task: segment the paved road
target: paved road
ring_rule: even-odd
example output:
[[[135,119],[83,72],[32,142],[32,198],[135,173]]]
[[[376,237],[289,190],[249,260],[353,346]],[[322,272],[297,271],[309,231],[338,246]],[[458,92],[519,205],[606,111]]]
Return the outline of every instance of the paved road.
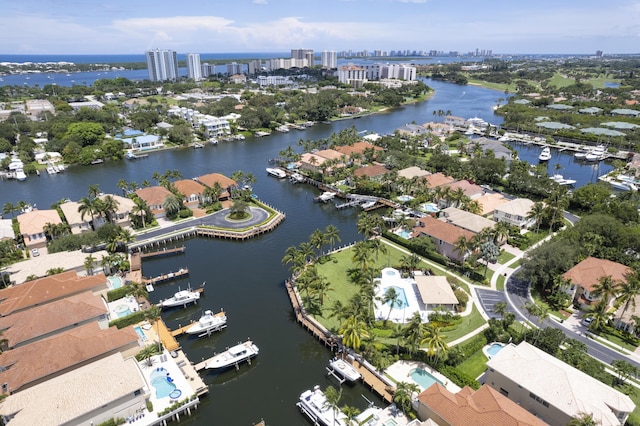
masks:
[[[624,359],[636,367],[640,369],[640,364],[634,359],[623,355],[619,352],[601,344],[594,340],[585,337],[584,332],[576,332],[568,328],[556,321],[551,319],[547,319],[538,324],[535,317],[529,318],[525,316],[527,313],[523,306],[529,301],[528,296],[528,283],[518,280],[511,276],[508,280],[505,287],[505,292],[508,303],[516,314],[518,320],[523,321],[530,321],[542,328],[551,327],[562,330],[568,338],[580,341],[586,345],[588,350],[588,354],[602,362],[610,365],[613,360],[620,359]]]
[[[506,304],[507,310],[515,313],[515,311],[508,302],[506,293],[502,291],[493,290],[489,289],[484,289],[474,288],[478,299],[482,308],[486,314],[490,317],[494,318],[498,318],[501,316],[494,314],[494,308],[495,304],[499,302],[503,302]]]

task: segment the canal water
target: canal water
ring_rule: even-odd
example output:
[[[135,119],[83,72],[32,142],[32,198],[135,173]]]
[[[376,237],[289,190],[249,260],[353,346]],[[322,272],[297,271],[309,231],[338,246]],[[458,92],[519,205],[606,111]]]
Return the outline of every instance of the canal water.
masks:
[[[479,117],[499,126],[501,118],[493,115],[493,106],[503,93],[478,87],[425,81],[437,90],[433,98],[423,103],[398,108],[387,113],[324,125],[318,124],[304,131],[294,131],[262,138],[223,143],[197,150],[186,149],[152,153],[148,158],[132,161],[107,162],[99,165],[70,167],[65,174],[31,176],[24,182],[0,181],[0,203],[26,201],[44,209],[62,198],[78,199],[86,195],[89,184],[98,184],[104,192],[119,193],[116,185],[119,179],[140,182],[151,179],[153,173],[177,168],[186,179],[215,171],[228,175],[238,170],[254,173],[258,180],[252,187],[260,199],[284,212],[287,219],[275,231],[250,241],[238,242],[209,239],[185,240],[186,254],[143,261],[143,275],[152,276],[186,267],[191,271],[188,279],[161,285],[149,296],[154,303],[190,285],[196,287],[206,282],[204,295],[197,306],[165,312],[162,316],[171,328],[198,319],[203,309],[226,310],[228,318],[228,328],[208,338],[180,337],[180,342],[190,361],[197,362],[249,337],[260,347],[260,354],[251,365],[222,373],[203,373],[210,390],[196,414],[182,423],[189,424],[251,425],[263,418],[270,425],[308,425],[295,405],[301,392],[318,384],[323,388],[338,383],[327,378],[325,369],[331,353],[295,322],[283,282],[290,275],[281,260],[287,247],[306,241],[312,232],[332,224],[339,229],[343,244],[362,238],[356,233],[357,209],[338,210],[331,204],[312,203],[317,190],[307,185],[293,185],[286,181],[268,177],[265,171],[269,158],[277,157],[279,151],[304,139],[326,138],[333,132],[352,126],[359,131],[392,132],[396,128],[410,122],[422,123],[436,119],[432,111],[441,109],[462,117]],[[362,384],[344,387],[342,403],[365,409],[369,400],[381,405],[381,401]],[[572,163],[567,163],[567,177],[575,175]]]

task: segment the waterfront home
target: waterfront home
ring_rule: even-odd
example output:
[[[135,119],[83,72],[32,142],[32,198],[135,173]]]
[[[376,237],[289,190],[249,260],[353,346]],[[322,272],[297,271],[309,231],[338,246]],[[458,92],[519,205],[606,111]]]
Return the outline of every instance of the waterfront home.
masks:
[[[106,196],[110,196],[116,204],[116,210],[108,213],[108,219],[114,224],[126,228],[131,226],[130,213],[134,207],[135,203],[132,199],[113,194],[102,194],[97,197],[103,201],[105,201]]]
[[[467,197],[471,199],[475,199],[479,197],[484,194],[484,189],[478,185],[477,185],[466,180],[458,180],[453,182],[444,184],[439,186],[444,188],[448,187],[450,190],[450,195],[458,192],[461,190],[463,194]],[[438,206],[441,208],[445,208],[451,206],[457,205],[459,203],[451,199],[454,198],[449,196],[447,197],[443,197],[438,200]]]
[[[459,302],[450,284],[445,276],[425,275],[420,271],[414,271],[414,279],[423,304],[426,311],[434,311],[437,309],[444,309],[456,313]]]
[[[83,218],[79,211],[80,203],[72,201],[68,201],[60,204],[59,207],[63,214],[65,219],[71,230],[72,234],[79,234],[92,231],[91,220],[91,215],[86,213]],[[93,220],[96,222],[97,217]]]
[[[4,340],[0,346],[0,350],[14,349],[85,324],[98,321],[102,323],[103,328],[108,327],[108,310],[103,298],[99,295],[95,295],[90,291],[76,294],[41,305],[31,307],[0,318],[0,331]]]
[[[591,414],[596,423],[605,426],[622,426],[635,408],[635,404],[628,396],[567,364],[526,342],[522,342],[518,345],[508,344],[487,362],[487,370],[485,374],[485,383],[531,413],[550,424],[557,425],[566,425],[573,418],[585,413]]]
[[[429,133],[428,129],[421,125],[414,124],[406,124],[395,129],[395,133],[396,132],[401,136],[413,137],[420,136],[425,136]]]
[[[448,207],[440,211],[439,220],[446,222],[475,233],[478,233],[487,228],[491,229],[495,229],[496,222],[479,215],[462,210],[455,207]]]
[[[419,394],[416,401],[418,418],[423,421],[429,419],[439,426],[466,426],[470,425],[481,426],[546,426],[546,423],[486,384],[475,391],[467,385],[457,393],[453,393],[437,382]]]
[[[414,238],[421,236],[428,236],[433,240],[437,252],[450,259],[461,263],[470,253],[460,253],[455,249],[455,245],[459,238],[464,236],[467,240],[471,240],[475,235],[475,233],[458,227],[452,224],[444,222],[429,216],[426,216],[419,219],[416,225],[413,229],[412,236]]]
[[[505,222],[511,225],[517,226],[519,229],[529,228],[535,224],[535,219],[527,217],[533,206],[534,202],[528,199],[521,198],[517,198],[495,208],[493,214],[493,220],[497,222]]]
[[[47,239],[44,230],[47,224],[58,225],[63,223],[57,210],[53,209],[49,210],[42,210],[34,209],[28,212],[24,213],[17,216],[20,232],[28,249],[41,248],[46,247]]]
[[[511,200],[506,199],[503,194],[495,192],[497,193],[486,193],[474,199],[478,202],[482,210],[480,214],[485,217],[490,215],[494,212],[496,208],[510,201]]]
[[[8,287],[0,289],[0,316],[5,316],[41,305],[65,298],[72,295],[90,291],[96,294],[107,290],[107,277],[102,273],[91,276],[79,276],[76,271],[72,270],[26,282],[22,284]]]
[[[101,329],[97,322],[91,322],[11,350],[6,351],[0,354],[0,385],[2,394],[11,394],[21,391],[44,381],[65,373],[70,370],[118,352],[123,352],[128,356],[134,356],[139,350],[139,336],[131,326],[120,329],[113,327]]]
[[[124,228],[131,226],[130,213],[135,205],[132,199],[113,194],[102,194],[97,197],[104,201],[108,195],[115,201],[116,205],[115,211],[109,212],[110,217],[106,217],[101,215],[94,215],[93,220],[93,229],[91,224],[92,220],[91,215],[85,213],[84,218],[79,211],[80,203],[72,201],[68,201],[59,205],[59,209],[63,212],[66,222],[70,226],[72,234],[78,234],[91,231],[100,227],[106,223],[108,218],[114,224],[118,225]]]
[[[416,181],[423,180],[427,176],[431,174],[431,173],[416,166],[412,166],[407,168],[399,170],[398,173],[398,177],[402,177],[408,180],[416,179]]]
[[[321,173],[323,169],[323,164],[328,161],[328,159],[315,154],[309,153],[302,153],[300,160],[296,164],[300,170],[305,170],[313,172]]]
[[[494,139],[490,139],[485,137],[480,137],[469,142],[466,147],[467,152],[473,153],[477,146],[485,155],[490,151],[492,151],[496,159],[503,159],[509,164],[514,157],[515,152],[510,149],[501,142]]]
[[[220,194],[218,199],[222,201],[230,198],[232,190],[238,186],[238,184],[235,180],[231,179],[224,175],[219,173],[211,173],[209,174],[203,175],[195,178],[196,181],[208,187],[213,188],[215,187],[216,183],[222,188],[222,193]]]
[[[351,145],[347,145],[337,146],[332,149],[336,150],[347,157],[351,157],[355,154],[360,155],[364,155],[368,151],[373,151],[375,159],[375,153],[378,152],[383,151],[383,148],[372,144],[366,141],[359,141]],[[372,135],[368,135],[364,137],[366,138]]]
[[[382,165],[378,164],[372,164],[356,169],[354,172],[354,176],[357,178],[367,178],[373,181],[378,182],[382,182],[386,176],[390,173],[390,170]]]
[[[444,117],[444,123],[449,125],[453,127],[461,128],[465,128],[467,126],[465,118],[449,115],[448,115]]]
[[[433,189],[437,187],[455,182],[455,180],[453,177],[447,176],[440,172],[436,173],[430,174],[424,177],[425,183],[428,188]]]
[[[143,376],[138,363],[131,357],[125,358],[118,352],[87,364],[9,396],[0,405],[0,414],[5,424],[13,426],[29,426],[33,425],[50,426],[78,424],[94,425],[101,424],[115,418],[132,418],[146,408],[146,401],[149,397],[150,389]]]
[[[626,282],[626,277],[632,270],[628,267],[619,263],[604,259],[595,258],[590,256],[580,262],[564,274],[563,278],[568,284],[563,287],[563,290],[577,303],[584,309],[588,308],[601,300],[601,295],[594,295],[594,291],[602,278],[609,276],[614,283],[619,283]],[[607,305],[610,305],[613,298],[613,294],[610,300],[607,300]]]
[[[206,187],[192,179],[184,179],[173,182],[173,184],[176,189],[182,196],[184,205],[192,209],[197,207],[204,202],[204,192]]]
[[[138,189],[135,192],[140,198],[146,202],[150,209],[152,214],[157,218],[163,218],[166,214],[163,204],[166,198],[173,195],[171,191],[161,186],[152,186],[149,187]]]

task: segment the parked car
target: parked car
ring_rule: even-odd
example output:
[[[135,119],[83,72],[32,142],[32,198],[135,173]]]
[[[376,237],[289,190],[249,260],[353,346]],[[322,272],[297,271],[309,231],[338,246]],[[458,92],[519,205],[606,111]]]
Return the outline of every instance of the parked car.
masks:
[[[36,248],[32,249],[31,252],[33,257],[38,257],[39,255],[40,254],[38,249]]]
[[[589,327],[591,324],[593,320],[593,317],[585,317],[587,318],[583,318],[581,322],[584,326]]]

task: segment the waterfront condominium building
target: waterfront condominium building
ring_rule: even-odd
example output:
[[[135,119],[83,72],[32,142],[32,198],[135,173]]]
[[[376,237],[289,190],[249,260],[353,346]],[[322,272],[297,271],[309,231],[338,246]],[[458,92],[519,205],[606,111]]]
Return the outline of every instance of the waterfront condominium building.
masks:
[[[306,63],[308,67],[314,67],[314,53],[313,49],[291,49],[291,59],[301,60],[306,59],[307,61]]]
[[[335,51],[326,51],[326,50],[321,53],[321,64],[323,68],[332,69],[336,69],[337,67],[337,52]]]
[[[200,54],[195,53],[191,53],[187,55],[188,78],[198,81],[202,79],[203,75],[202,76],[202,71],[200,59]]]
[[[152,81],[176,81],[178,78],[178,64],[176,51],[168,50],[155,49],[146,52],[146,55],[149,78]]]
[[[232,64],[227,64],[226,66],[228,75],[242,74],[243,72],[243,64],[239,64],[235,62],[230,63]]]
[[[358,88],[363,86],[363,84],[367,82],[366,73],[366,69],[362,67],[353,64],[349,64],[338,68],[338,78],[340,83],[346,84]]]

